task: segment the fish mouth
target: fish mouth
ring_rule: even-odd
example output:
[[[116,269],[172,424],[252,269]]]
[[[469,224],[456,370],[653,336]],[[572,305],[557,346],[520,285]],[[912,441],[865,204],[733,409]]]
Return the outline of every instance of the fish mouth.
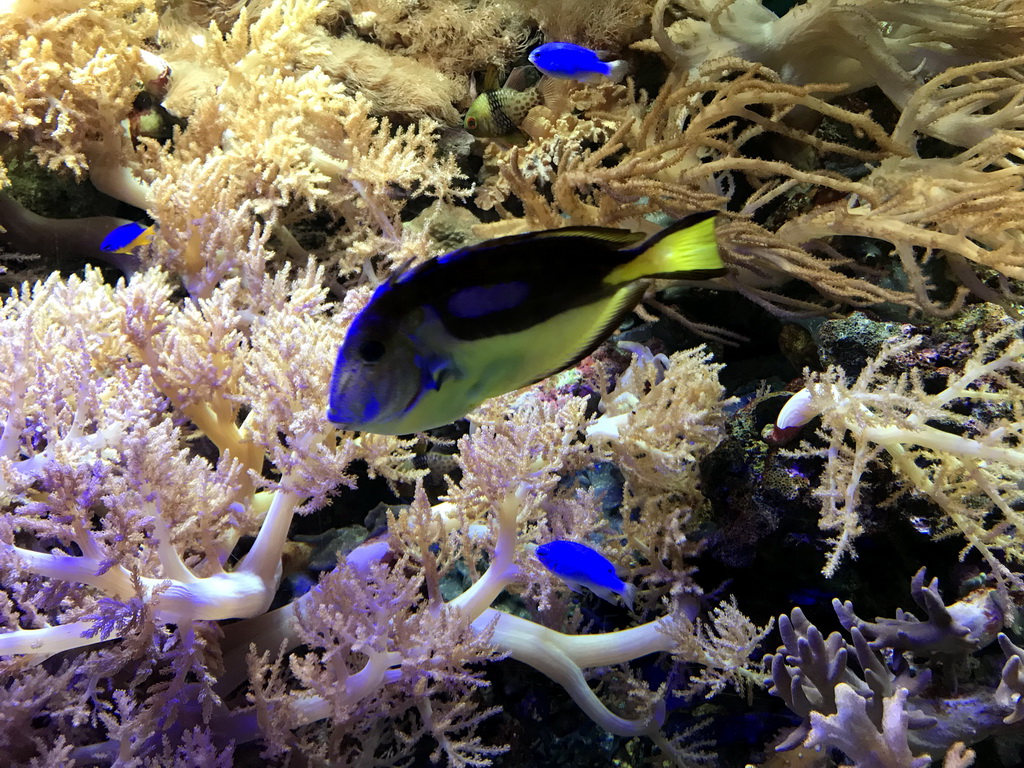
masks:
[[[385,408],[383,403],[375,397],[360,406],[341,402],[334,404],[329,402],[326,414],[328,420],[340,429],[352,431],[362,431],[370,429],[370,425],[385,426],[397,419],[400,419],[414,409],[423,396],[427,388],[424,376],[420,376],[405,403],[400,408]],[[337,398],[343,402],[347,399]]]
[[[340,412],[332,408],[329,408],[326,415],[329,421],[334,424],[343,429],[348,429],[348,423]]]
[[[381,422],[381,414],[379,406],[370,414],[364,413],[361,418],[353,418],[352,412],[343,412],[335,407],[329,407],[326,414],[329,421],[340,429],[350,431],[366,431],[368,425]],[[399,414],[406,414],[414,407],[421,397],[423,390],[422,384],[413,393],[409,400]],[[383,419],[385,423],[390,420],[386,415]]]

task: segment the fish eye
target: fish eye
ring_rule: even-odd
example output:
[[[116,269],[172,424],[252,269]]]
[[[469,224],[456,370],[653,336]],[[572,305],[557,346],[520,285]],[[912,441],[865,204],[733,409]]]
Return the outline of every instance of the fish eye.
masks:
[[[150,93],[143,91],[137,94],[133,102],[133,110],[138,111],[143,111],[152,108],[156,102]]]
[[[385,352],[385,347],[383,343],[377,340],[368,340],[360,346],[358,352],[359,356],[363,362],[371,363],[379,361],[383,356]]]
[[[465,125],[467,129],[472,130],[477,127],[477,121],[475,117],[470,116],[466,118]]]

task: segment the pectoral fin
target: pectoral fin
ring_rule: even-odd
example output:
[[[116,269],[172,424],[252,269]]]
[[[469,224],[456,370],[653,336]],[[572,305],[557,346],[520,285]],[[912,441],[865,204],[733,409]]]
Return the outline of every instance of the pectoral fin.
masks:
[[[445,360],[438,358],[431,360],[418,357],[417,362],[421,371],[422,377],[422,385],[424,389],[438,391],[444,382],[453,378],[454,372],[454,367],[449,360]]]

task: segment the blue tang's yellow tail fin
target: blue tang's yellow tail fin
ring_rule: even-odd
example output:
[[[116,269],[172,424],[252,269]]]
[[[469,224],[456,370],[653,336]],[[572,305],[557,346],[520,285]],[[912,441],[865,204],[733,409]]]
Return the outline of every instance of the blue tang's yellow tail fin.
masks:
[[[612,270],[605,279],[604,283],[616,285],[645,278],[662,277],[704,279],[724,274],[726,270],[719,253],[715,231],[714,213],[700,213],[680,220],[633,249],[636,254],[635,258]]]

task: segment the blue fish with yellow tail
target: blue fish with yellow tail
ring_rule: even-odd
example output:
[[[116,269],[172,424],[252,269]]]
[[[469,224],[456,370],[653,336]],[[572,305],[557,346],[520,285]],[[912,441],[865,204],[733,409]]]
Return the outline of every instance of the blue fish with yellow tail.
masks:
[[[106,236],[100,245],[100,250],[109,253],[120,253],[131,254],[136,248],[145,247],[150,243],[155,235],[156,225],[146,225],[139,222],[130,222],[114,229]]]
[[[566,540],[554,540],[538,546],[535,553],[541,564],[575,591],[580,587],[584,587],[608,602],[615,603],[614,596],[618,595],[624,605],[632,612],[636,591],[635,586],[624,581],[618,576],[614,564],[593,548],[580,543]]]
[[[642,297],[649,277],[708,279],[725,273],[716,243],[713,213],[701,213],[685,218],[642,242],[644,235],[626,230],[596,227],[570,227],[499,238],[448,253],[403,272],[379,286],[364,309],[355,317],[339,350],[329,389],[328,419],[346,429],[385,434],[408,434],[447,424],[466,415],[485,399],[524,387],[576,364],[611,335]]]
[[[614,83],[621,82],[628,70],[626,61],[618,60],[609,62],[602,60],[598,53],[588,48],[571,43],[559,42],[541,44],[529,54],[529,61],[539,70],[548,76],[563,79],[570,79],[588,83],[596,83],[607,79]]]

